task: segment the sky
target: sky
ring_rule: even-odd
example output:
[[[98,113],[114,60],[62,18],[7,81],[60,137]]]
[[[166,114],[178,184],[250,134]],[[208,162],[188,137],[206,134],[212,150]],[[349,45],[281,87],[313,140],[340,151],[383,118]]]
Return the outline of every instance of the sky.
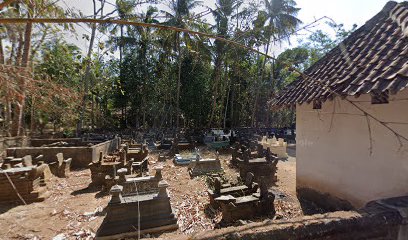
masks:
[[[355,24],[361,26],[383,8],[388,1],[386,0],[303,0],[296,0],[298,7],[301,8],[298,17],[303,23],[305,25],[324,16],[330,17],[332,19],[338,24],[343,23],[346,29],[351,29],[352,25]],[[92,0],[62,0],[61,6],[66,7],[74,7],[82,11],[86,15],[91,15],[93,6],[92,4]],[[78,34],[77,40],[72,36],[66,36],[68,41],[76,44],[83,49],[87,48],[88,43],[81,38],[82,34],[89,34],[90,29],[84,25],[81,27],[76,27]],[[276,47],[273,51],[277,54],[287,48],[295,47],[299,38],[306,37],[304,36],[310,32],[305,31],[301,31],[299,37],[291,39],[291,44],[285,43]],[[324,21],[321,21],[313,30],[322,29],[328,31],[330,31]],[[214,8],[215,0],[203,0],[203,5]],[[106,5],[105,12],[108,12],[114,9],[113,5],[115,0],[108,0],[112,5]],[[201,8],[196,10],[199,12],[205,8]],[[103,40],[104,36],[98,36]],[[397,0],[397,2],[402,2],[402,0]]]

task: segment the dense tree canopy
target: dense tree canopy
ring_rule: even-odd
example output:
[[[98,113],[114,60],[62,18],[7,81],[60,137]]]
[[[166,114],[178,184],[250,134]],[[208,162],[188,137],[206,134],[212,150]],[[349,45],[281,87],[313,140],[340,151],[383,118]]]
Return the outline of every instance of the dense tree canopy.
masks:
[[[341,25],[329,24],[332,32],[315,31],[293,48],[285,50],[275,59],[269,59],[259,53],[219,40],[214,40],[184,32],[171,31],[158,28],[108,24],[99,25],[89,24],[89,34],[81,36],[89,42],[89,48],[84,50],[68,42],[61,33],[75,30],[72,25],[36,24],[32,25],[0,24],[0,64],[24,65],[24,61],[34,70],[33,77],[38,80],[37,89],[41,94],[32,94],[21,87],[17,89],[28,96],[24,99],[25,105],[11,99],[1,103],[1,119],[16,124],[19,120],[8,113],[22,107],[24,111],[22,126],[35,132],[40,131],[48,123],[74,132],[76,128],[120,127],[125,128],[221,127],[228,128],[247,126],[260,127],[266,126],[277,127],[291,126],[295,116],[292,110],[272,111],[268,106],[269,100],[285,86],[297,78],[297,74],[289,70],[289,65],[303,71],[350,33]],[[111,18],[178,27],[210,34],[237,42],[245,46],[273,55],[272,46],[280,46],[294,35],[302,22],[296,17],[300,10],[294,0],[214,0],[215,8],[211,9],[202,2],[195,0],[148,1],[130,0],[118,0],[112,3],[105,0],[93,1],[93,15],[88,18],[101,19]],[[62,8],[58,1],[36,0],[32,1],[18,1],[0,12],[1,17],[33,17],[84,16],[75,10]],[[38,103],[39,95],[48,96],[50,108]],[[115,7],[113,11],[105,10],[107,3]],[[70,94],[53,92],[57,88]],[[12,125],[3,124],[4,131]],[[4,90],[0,99],[6,99]],[[47,84],[54,87],[45,88]]]

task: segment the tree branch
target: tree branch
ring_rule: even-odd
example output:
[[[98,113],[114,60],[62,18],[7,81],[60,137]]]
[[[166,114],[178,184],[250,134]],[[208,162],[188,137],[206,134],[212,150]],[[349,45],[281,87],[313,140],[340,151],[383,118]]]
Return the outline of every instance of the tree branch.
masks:
[[[268,58],[276,59],[275,58],[267,54],[253,48],[249,47],[237,42],[220,37],[210,34],[202,32],[196,31],[170,26],[165,25],[148,23],[138,22],[130,22],[125,20],[107,19],[97,19],[75,18],[34,18],[30,19],[24,18],[4,18],[0,20],[0,24],[22,24],[30,22],[33,23],[77,23],[110,24],[127,25],[136,26],[157,28],[161,29],[187,33],[189,34],[202,36],[210,38],[229,43],[231,44],[247,50],[258,53]]]
[[[0,10],[1,10],[5,7],[9,5],[15,1],[17,0],[5,0],[4,2],[0,3]]]

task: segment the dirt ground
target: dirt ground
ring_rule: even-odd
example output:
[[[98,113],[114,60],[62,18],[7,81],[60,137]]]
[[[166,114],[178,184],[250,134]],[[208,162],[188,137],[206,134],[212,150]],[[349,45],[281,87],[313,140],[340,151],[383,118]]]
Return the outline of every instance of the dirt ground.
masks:
[[[0,239],[92,239],[104,216],[104,209],[110,198],[108,194],[103,194],[97,189],[87,189],[91,181],[89,168],[70,172],[68,179],[52,178],[48,185],[50,196],[43,202],[17,206],[0,206]],[[175,166],[169,157],[166,162],[157,162],[157,153],[151,153],[150,158],[150,169],[157,165],[163,165],[163,178],[170,184],[169,191],[172,206],[178,219],[179,229],[173,232],[153,236],[147,235],[142,237],[154,237],[164,239],[170,239],[175,238],[181,234],[193,234],[214,229],[216,223],[221,220],[221,213],[208,206],[207,186],[205,177],[190,178],[187,171],[187,166]],[[275,219],[289,219],[303,214],[296,196],[295,189],[296,162],[295,157],[295,149],[293,146],[288,148],[289,159],[278,163],[278,182],[270,188],[276,195],[275,205],[276,211]],[[237,170],[229,167],[228,162],[231,156],[230,154],[221,154],[220,158],[225,172],[225,177],[230,181],[236,181],[238,174]],[[215,157],[215,153],[204,149],[201,153],[205,157]],[[261,221],[264,219],[256,219],[253,221]]]

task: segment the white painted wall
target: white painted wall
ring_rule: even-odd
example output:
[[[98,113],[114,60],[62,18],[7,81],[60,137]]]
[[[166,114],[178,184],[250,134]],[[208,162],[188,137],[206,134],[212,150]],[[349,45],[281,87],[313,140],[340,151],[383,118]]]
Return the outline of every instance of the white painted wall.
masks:
[[[356,207],[361,207],[371,200],[408,194],[408,142],[401,140],[402,146],[393,133],[377,122],[372,119],[369,120],[372,134],[372,151],[370,155],[370,135],[367,120],[363,113],[346,101],[336,97],[335,100],[324,102],[321,110],[314,110],[311,104],[297,105],[296,111],[297,139],[297,187],[306,187],[330,194],[349,201]],[[390,97],[390,104],[372,105],[370,95],[363,95],[358,98],[351,97],[347,98],[354,102],[384,122],[393,122],[387,125],[394,129],[402,135],[408,138],[408,88]]]

